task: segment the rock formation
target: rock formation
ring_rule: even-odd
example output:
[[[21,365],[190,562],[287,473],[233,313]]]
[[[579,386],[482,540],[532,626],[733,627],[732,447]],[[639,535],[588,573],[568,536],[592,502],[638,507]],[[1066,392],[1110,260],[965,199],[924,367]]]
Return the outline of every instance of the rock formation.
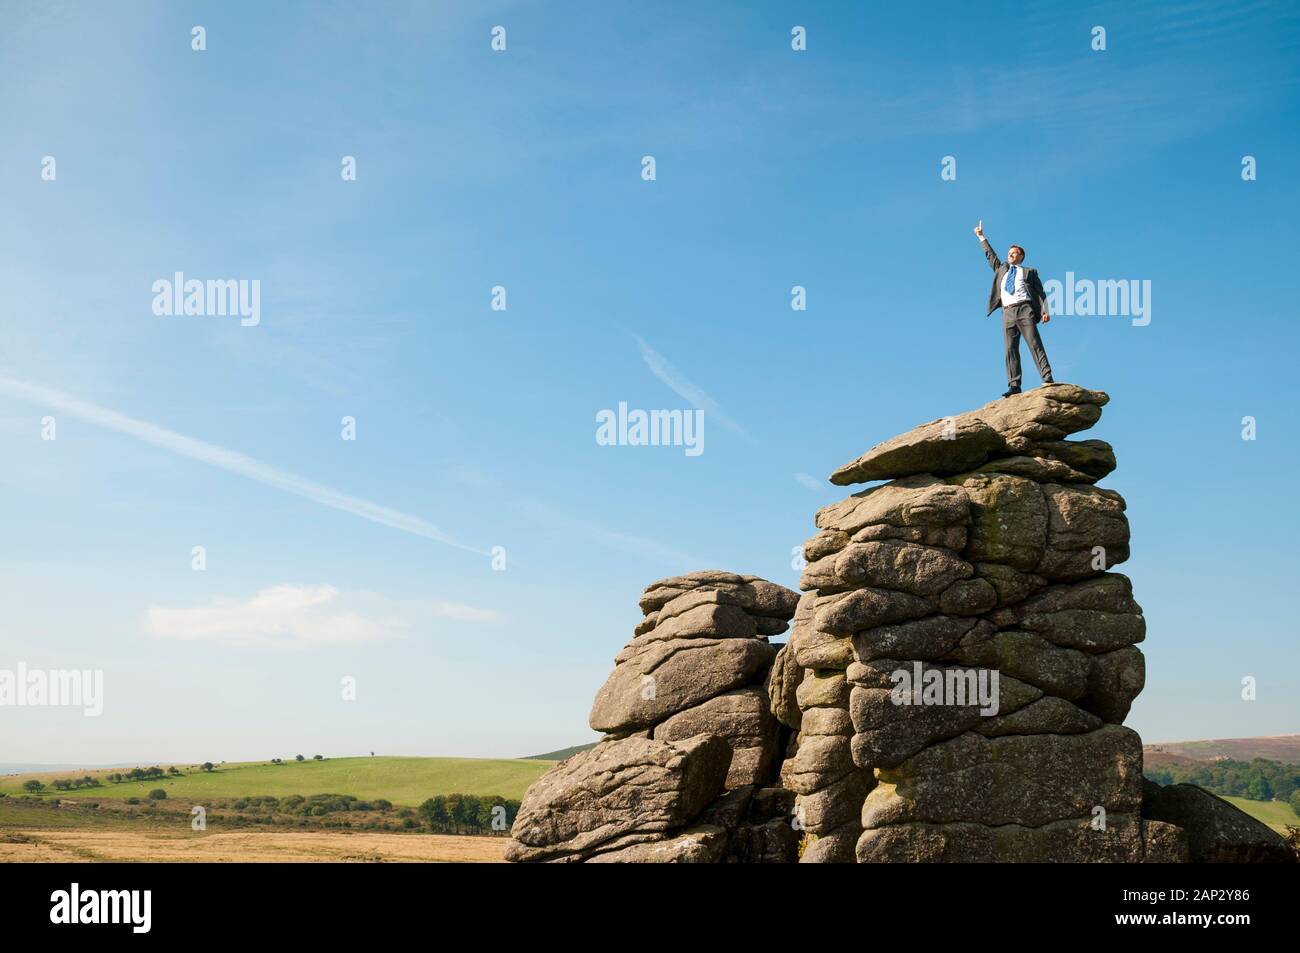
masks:
[[[878,862],[955,861],[1175,861],[1188,859],[1188,838],[1173,810],[1143,815],[1142,749],[1139,735],[1121,724],[1144,683],[1145,622],[1127,577],[1109,570],[1129,556],[1129,528],[1121,495],[1094,485],[1116,467],[1115,454],[1104,441],[1066,439],[1098,422],[1108,395],[1067,384],[1053,384],[925,425],[878,445],[830,476],[835,485],[889,479],[819,511],[816,534],[805,545],[806,566],[792,636],[777,665],[786,694],[777,715],[798,732],[795,758],[783,774],[815,840],[804,860]],[[824,804],[865,792],[860,812],[827,811]],[[1281,839],[1247,817],[1257,840]],[[1236,811],[1207,793],[1207,811]]]
[[[1141,738],[1122,724],[1144,683],[1144,618],[1127,577],[1110,570],[1129,556],[1129,528],[1121,495],[1095,485],[1117,466],[1112,448],[1103,441],[1066,439],[1098,422],[1108,395],[1069,384],[1054,384],[927,424],[877,446],[830,476],[837,486],[888,479],[817,512],[817,533],[804,544],[803,597],[757,577],[712,571],[663,580],[648,587],[640,602],[644,616],[595,700],[589,722],[607,737],[594,748],[563,762],[529,789],[511,834],[510,860],[825,862],[1290,860],[1293,856],[1278,835],[1215,796],[1186,784],[1162,789],[1143,780]],[[789,642],[778,648],[767,641],[794,619]]]
[[[778,649],[767,640],[787,630],[798,594],[758,577],[707,571],[653,582],[639,600],[643,616],[630,641],[615,658],[615,668],[597,694],[589,718],[591,727],[607,735],[599,744],[564,761],[529,788],[512,829],[506,855],[512,861],[663,862],[789,862],[796,858],[799,834],[791,822],[792,795],[776,783],[778,760],[786,735],[772,713],[765,683]]]

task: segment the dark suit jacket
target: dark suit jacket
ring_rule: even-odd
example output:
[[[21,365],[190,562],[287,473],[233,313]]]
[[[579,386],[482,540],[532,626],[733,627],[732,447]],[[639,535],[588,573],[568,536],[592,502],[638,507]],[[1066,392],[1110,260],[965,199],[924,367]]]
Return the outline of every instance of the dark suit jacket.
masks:
[[[1001,288],[1005,280],[1009,266],[1000,260],[988,241],[985,238],[982,242],[984,252],[989,263],[995,274],[989,299],[987,315],[1001,307]],[[1046,298],[1046,294],[1036,269],[1030,268],[1020,265],[1025,271],[1026,287],[1030,294],[1030,306],[1034,313],[1035,322],[1041,321],[1042,305]]]

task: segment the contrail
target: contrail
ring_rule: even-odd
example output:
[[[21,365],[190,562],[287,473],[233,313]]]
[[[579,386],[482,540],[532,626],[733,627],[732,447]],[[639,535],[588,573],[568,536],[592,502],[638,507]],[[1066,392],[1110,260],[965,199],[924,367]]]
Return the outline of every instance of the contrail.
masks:
[[[740,434],[752,442],[756,442],[752,436],[739,424],[726,415],[710,396],[669,363],[667,359],[647,344],[640,336],[634,335],[642,358],[650,370],[659,380],[684,399],[728,428]]]
[[[461,543],[425,520],[376,503],[349,495],[263,463],[244,455],[77,399],[54,389],[0,377],[0,391],[34,403],[46,405],[103,427],[120,432],[174,453],[245,477],[252,480],[386,526],[482,555],[488,552]]]

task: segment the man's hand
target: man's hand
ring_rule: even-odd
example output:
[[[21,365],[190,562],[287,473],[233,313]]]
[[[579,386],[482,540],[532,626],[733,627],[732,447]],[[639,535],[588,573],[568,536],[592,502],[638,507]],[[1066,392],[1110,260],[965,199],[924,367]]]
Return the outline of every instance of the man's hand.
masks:
[[[982,218],[974,229],[974,234],[982,241],[984,240]]]
[[[1050,314],[1044,311],[1042,318],[1042,323],[1046,323],[1050,322],[1051,318]]]

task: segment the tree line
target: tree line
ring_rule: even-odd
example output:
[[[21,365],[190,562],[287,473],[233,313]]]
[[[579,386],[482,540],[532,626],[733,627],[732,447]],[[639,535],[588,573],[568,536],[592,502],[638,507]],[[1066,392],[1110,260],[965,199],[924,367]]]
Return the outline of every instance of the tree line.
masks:
[[[454,793],[446,795],[439,795],[425,800],[418,809],[418,814],[432,831],[442,833],[465,834],[507,834],[517,815],[521,802],[496,795],[486,796]]]
[[[1144,773],[1147,778],[1159,784],[1192,783],[1221,796],[1231,796],[1263,801],[1278,800],[1288,803],[1300,815],[1300,765],[1285,763],[1262,758],[1255,758],[1248,761],[1226,760],[1199,763],[1194,765],[1175,762],[1147,767]]]

